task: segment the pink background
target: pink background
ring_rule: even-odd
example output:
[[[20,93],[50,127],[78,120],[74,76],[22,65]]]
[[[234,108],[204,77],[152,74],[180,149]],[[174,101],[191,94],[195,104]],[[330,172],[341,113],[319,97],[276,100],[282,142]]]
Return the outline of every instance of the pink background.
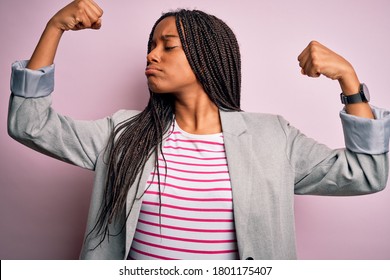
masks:
[[[148,96],[144,71],[147,39],[152,25],[162,12],[180,7],[202,9],[225,20],[236,33],[241,46],[243,70],[242,107],[247,111],[281,114],[304,133],[333,148],[343,147],[343,137],[338,113],[341,108],[338,83],[325,78],[311,79],[300,74],[297,57],[310,41],[315,39],[347,58],[354,66],[361,80],[367,83],[372,94],[372,104],[390,108],[389,85],[390,47],[390,1],[329,0],[325,1],[255,1],[251,0],[233,1],[185,1],[176,0],[158,1],[144,0],[135,2],[126,0],[98,1],[104,10],[103,25],[101,31],[67,32],[63,38],[56,60],[56,84],[54,107],[58,112],[80,119],[95,119],[111,114],[121,108],[142,109],[146,104]],[[92,172],[60,162],[37,153],[12,140],[6,133],[6,119],[9,91],[10,64],[15,60],[29,58],[48,19],[69,1],[33,0],[0,0],[0,74],[0,144],[0,259],[77,259],[82,241],[93,179]],[[390,259],[390,188],[380,193],[359,197],[296,197],[296,217],[298,258],[303,259]]]

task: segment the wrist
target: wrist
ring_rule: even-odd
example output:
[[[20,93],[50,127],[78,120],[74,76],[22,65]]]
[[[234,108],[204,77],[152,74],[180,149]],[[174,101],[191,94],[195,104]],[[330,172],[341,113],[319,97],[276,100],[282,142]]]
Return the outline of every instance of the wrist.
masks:
[[[338,80],[342,91],[344,95],[348,96],[349,95],[355,94],[359,92],[360,84],[360,82],[354,70],[345,74],[339,79]]]
[[[61,36],[64,32],[65,30],[63,28],[62,29],[60,24],[56,22],[55,18],[54,17],[50,19],[46,26],[45,31],[51,33],[49,34],[54,35]]]

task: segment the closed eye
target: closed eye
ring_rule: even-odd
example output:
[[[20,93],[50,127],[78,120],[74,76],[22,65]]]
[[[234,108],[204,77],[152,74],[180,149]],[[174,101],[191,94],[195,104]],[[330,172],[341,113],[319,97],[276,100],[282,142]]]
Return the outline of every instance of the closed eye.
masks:
[[[168,47],[169,46],[165,47],[165,50],[169,51],[174,49],[175,48],[179,47],[178,46],[174,46]]]

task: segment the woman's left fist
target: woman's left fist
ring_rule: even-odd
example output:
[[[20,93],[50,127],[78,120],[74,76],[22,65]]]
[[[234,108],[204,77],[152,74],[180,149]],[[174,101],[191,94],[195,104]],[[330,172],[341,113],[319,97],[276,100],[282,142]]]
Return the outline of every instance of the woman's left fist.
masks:
[[[340,81],[343,77],[353,75],[355,71],[350,63],[341,56],[329,49],[323,45],[316,41],[311,41],[298,57],[299,65],[302,69],[301,68],[301,73],[310,77],[319,77],[321,74],[333,80],[338,80]]]

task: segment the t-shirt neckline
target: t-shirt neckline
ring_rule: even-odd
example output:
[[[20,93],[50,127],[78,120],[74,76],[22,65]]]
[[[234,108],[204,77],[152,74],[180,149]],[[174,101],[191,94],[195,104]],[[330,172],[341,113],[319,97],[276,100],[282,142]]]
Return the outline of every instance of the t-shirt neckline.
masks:
[[[223,134],[222,132],[213,134],[194,134],[187,132],[182,129],[181,129],[176,120],[175,118],[174,121],[174,126],[173,130],[174,132],[177,131],[181,133],[183,135],[189,138],[198,139],[204,139],[219,138],[223,136]]]

